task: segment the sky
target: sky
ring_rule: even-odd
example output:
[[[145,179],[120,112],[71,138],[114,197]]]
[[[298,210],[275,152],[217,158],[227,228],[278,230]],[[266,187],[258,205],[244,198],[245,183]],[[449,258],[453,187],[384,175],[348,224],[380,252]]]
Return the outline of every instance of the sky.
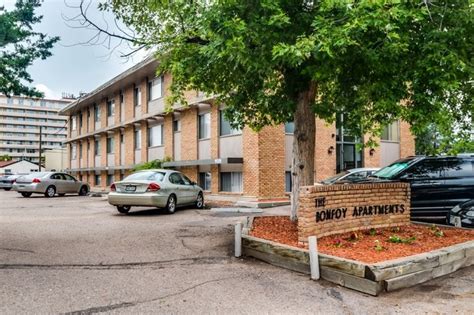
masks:
[[[34,25],[34,30],[53,36],[60,36],[60,41],[56,43],[52,51],[53,55],[45,60],[36,60],[32,66],[27,69],[34,81],[31,85],[44,93],[46,98],[60,99],[63,92],[78,96],[79,92],[89,92],[140,61],[146,56],[146,52],[141,51],[130,58],[120,57],[120,52],[130,52],[129,48],[124,44],[114,51],[102,45],[87,45],[81,44],[92,38],[97,32],[80,27],[78,22],[68,22],[65,17],[72,17],[79,14],[79,9],[70,7],[79,5],[80,0],[44,0],[43,4],[37,11],[38,15],[43,15],[42,23]],[[87,14],[92,20],[104,26],[105,21],[109,25],[114,25],[114,16],[109,13],[104,14],[97,9],[98,0],[85,0],[92,3]],[[0,6],[4,6],[8,10],[14,8],[15,0],[0,0]],[[119,43],[112,40],[112,46]]]

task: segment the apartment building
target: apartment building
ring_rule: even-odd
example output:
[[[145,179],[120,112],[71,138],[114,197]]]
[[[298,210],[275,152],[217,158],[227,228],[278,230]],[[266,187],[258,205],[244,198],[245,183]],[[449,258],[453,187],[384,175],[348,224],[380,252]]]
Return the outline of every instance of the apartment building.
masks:
[[[223,115],[223,105],[199,92],[190,91],[185,94],[189,104],[186,108],[175,106],[171,111],[166,111],[165,100],[171,80],[170,75],[156,76],[157,61],[147,59],[119,75],[61,110],[60,114],[69,116],[68,142],[69,162],[69,171],[90,184],[103,189],[127,175],[136,164],[157,159],[171,158],[164,166],[180,170],[211,194],[244,196],[259,199],[286,198],[291,186],[290,168],[292,155],[293,124],[265,127],[258,133],[246,128],[239,130],[233,129]],[[398,122],[386,128],[378,148],[359,150],[357,145],[362,139],[350,135],[343,127],[341,118],[334,125],[328,125],[322,120],[316,119],[315,174],[317,181],[333,175],[338,171],[355,167],[384,165],[403,156],[412,155],[414,151],[414,141],[407,124]]]
[[[67,118],[58,115],[59,110],[68,105],[71,101],[65,100],[40,99],[16,96],[8,97],[0,95],[0,155],[7,155],[11,156],[13,160],[26,160],[37,163],[39,162],[40,125],[42,128],[42,150],[56,149],[61,147],[67,136]]]

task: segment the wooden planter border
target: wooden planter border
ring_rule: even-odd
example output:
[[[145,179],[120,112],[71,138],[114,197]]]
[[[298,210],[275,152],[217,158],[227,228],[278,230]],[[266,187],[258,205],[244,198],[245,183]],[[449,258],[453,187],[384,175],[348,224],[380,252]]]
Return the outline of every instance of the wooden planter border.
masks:
[[[422,283],[435,278],[449,274],[461,268],[474,265],[474,240],[454,245],[429,252],[373,264],[369,264],[357,261],[324,254],[319,254],[320,273],[322,278],[333,283],[352,289],[375,296],[384,291],[388,292]],[[242,235],[242,251],[244,255],[253,257],[276,266],[303,273],[310,274],[309,254],[308,250],[278,243],[251,236],[249,234],[253,221],[253,217],[249,217],[243,224]]]

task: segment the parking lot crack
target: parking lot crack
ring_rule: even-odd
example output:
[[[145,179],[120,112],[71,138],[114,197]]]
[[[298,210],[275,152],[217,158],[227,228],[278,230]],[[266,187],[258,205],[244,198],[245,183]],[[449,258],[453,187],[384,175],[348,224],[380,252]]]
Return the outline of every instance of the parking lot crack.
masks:
[[[0,250],[11,251],[21,252],[30,253],[35,253],[34,251],[21,249],[13,248],[0,248]]]
[[[74,311],[65,313],[62,315],[86,315],[105,312],[122,308],[131,307],[140,304],[154,302],[183,294],[189,291],[193,290],[211,283],[219,282],[231,279],[235,279],[239,277],[225,277],[221,278],[209,280],[196,284],[179,291],[154,298],[150,299],[136,301],[130,302],[125,302],[103,306],[93,307],[81,310]]]

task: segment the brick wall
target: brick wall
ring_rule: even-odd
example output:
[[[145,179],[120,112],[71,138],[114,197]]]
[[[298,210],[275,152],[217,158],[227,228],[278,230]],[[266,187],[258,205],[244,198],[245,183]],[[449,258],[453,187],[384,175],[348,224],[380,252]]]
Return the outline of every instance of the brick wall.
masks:
[[[133,126],[129,126],[124,129],[124,136],[125,156],[125,165],[127,166],[134,165],[134,130]]]
[[[408,156],[415,155],[415,138],[413,135],[410,130],[410,126],[407,122],[403,121],[400,121],[400,158],[406,157]]]
[[[125,121],[133,120],[134,116],[134,107],[133,100],[134,86],[132,85],[128,85],[124,90],[125,113]]]
[[[181,126],[182,130],[181,135],[181,160],[197,160],[198,154],[198,146],[197,139],[198,125],[197,118],[198,120],[197,112],[197,108],[192,107],[182,112],[181,113]]]
[[[284,125],[277,126],[268,126],[263,128],[260,132],[256,133],[249,128],[245,127],[242,134],[243,140],[243,157],[244,161],[243,168],[243,191],[244,195],[257,197],[261,199],[280,198],[285,197],[285,152],[284,148],[285,140]]]
[[[373,139],[379,143],[380,144],[376,147],[372,148],[368,147],[364,147],[363,156],[364,161],[363,166],[364,167],[380,167],[381,159],[381,153],[380,138],[375,138]],[[369,136],[365,136],[364,139],[364,143],[368,141],[369,140]]]
[[[170,157],[174,159],[174,142],[173,138],[174,134],[173,129],[173,114],[169,114],[164,117],[164,132],[163,130],[164,136],[164,153],[165,157]]]
[[[410,186],[406,183],[376,183],[372,184],[356,184],[321,186],[308,186],[301,188],[298,212],[298,238],[301,243],[307,242],[308,237],[314,235],[318,237],[334,234],[372,228],[406,225],[410,223]]]
[[[316,121],[316,125],[315,158],[315,181],[320,181],[325,179],[331,176],[335,175],[336,171],[336,136],[335,138],[336,130],[335,123],[331,124],[326,123],[324,120],[317,118]],[[331,147],[333,148],[332,153],[327,152]]]

